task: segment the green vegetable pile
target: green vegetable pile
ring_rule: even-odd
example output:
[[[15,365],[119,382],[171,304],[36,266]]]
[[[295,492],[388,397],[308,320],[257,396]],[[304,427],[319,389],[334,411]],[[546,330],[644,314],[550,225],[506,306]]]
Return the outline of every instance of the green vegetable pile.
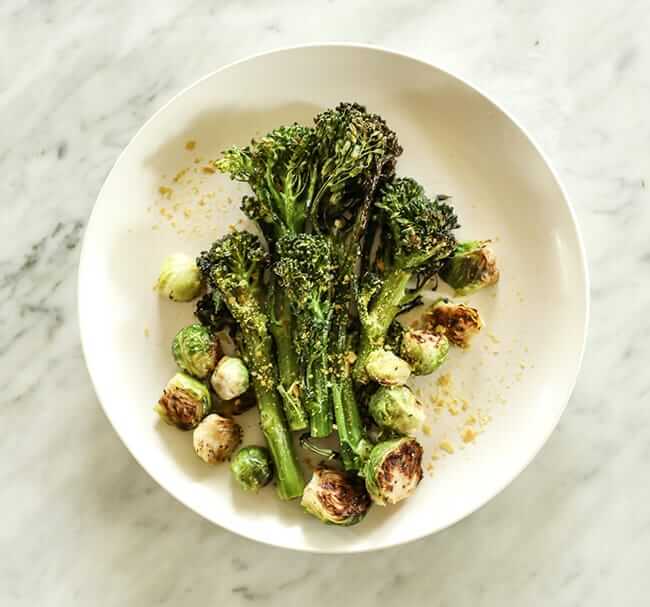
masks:
[[[460,224],[447,196],[429,196],[413,178],[396,176],[396,164],[402,150],[396,135],[381,117],[354,103],[342,103],[315,116],[313,126],[283,125],[247,146],[229,148],[213,164],[215,169],[249,186],[252,193],[242,198],[241,209],[258,226],[261,236],[245,231],[232,232],[213,243],[193,264],[181,254],[167,258],[157,286],[163,296],[183,302],[201,295],[195,308],[198,322],[179,331],[171,350],[180,370],[169,383],[155,408],[164,420],[182,429],[193,429],[196,454],[209,464],[230,459],[233,477],[244,490],[258,491],[275,476],[278,496],[285,501],[301,497],[304,510],[327,523],[347,526],[361,521],[372,504],[395,504],[413,493],[422,477],[422,447],[415,436],[424,421],[424,409],[406,383],[411,375],[429,375],[445,362],[451,346],[465,347],[482,325],[476,308],[439,298],[424,314],[421,328],[407,328],[398,321],[399,315],[422,304],[422,291],[441,277],[461,296],[498,281],[495,258],[486,241],[457,242],[455,233]],[[239,447],[243,433],[232,418],[256,404],[266,445]],[[300,447],[318,455],[323,460],[307,485],[296,456]],[[237,346],[232,356],[222,356],[224,334]],[[336,435],[338,447],[331,450],[318,441]]]

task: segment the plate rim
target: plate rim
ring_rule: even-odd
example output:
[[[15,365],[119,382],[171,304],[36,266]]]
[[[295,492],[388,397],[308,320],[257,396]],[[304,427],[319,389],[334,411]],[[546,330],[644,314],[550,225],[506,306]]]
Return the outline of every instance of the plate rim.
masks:
[[[151,115],[138,129],[118,155],[103,182],[96,197],[86,223],[77,270],[77,320],[84,363],[100,406],[113,429],[128,452],[150,477],[173,498],[203,519],[241,537],[270,546],[308,553],[327,554],[358,554],[382,550],[407,544],[435,534],[454,526],[472,514],[481,510],[518,478],[540,453],[559,424],[577,384],[585,354],[591,310],[590,291],[590,279],[585,245],[575,210],[567,191],[555,168],[540,144],[527,128],[507,109],[481,88],[464,77],[416,55],[399,51],[380,45],[351,42],[317,42],[277,47],[249,55],[226,64],[208,73],[181,89]],[[85,318],[82,293],[88,255],[87,234],[95,215],[97,204],[114,172],[134,143],[154,120],[180,97],[217,74],[266,56],[316,48],[332,48],[366,50],[389,55],[415,62],[438,71],[464,85],[475,92],[501,112],[521,131],[539,155],[559,189],[565,206],[568,210],[578,250],[580,272],[583,284],[584,318],[580,348],[574,375],[555,419],[537,446],[504,482],[500,483],[479,506],[471,506],[462,510],[449,522],[434,529],[427,529],[400,540],[382,543],[377,545],[346,548],[310,545],[294,545],[270,539],[261,539],[243,529],[222,524],[193,506],[180,496],[148,465],[137,456],[124,438],[101,396],[94,376],[89,364],[88,352],[89,348],[84,337]]]

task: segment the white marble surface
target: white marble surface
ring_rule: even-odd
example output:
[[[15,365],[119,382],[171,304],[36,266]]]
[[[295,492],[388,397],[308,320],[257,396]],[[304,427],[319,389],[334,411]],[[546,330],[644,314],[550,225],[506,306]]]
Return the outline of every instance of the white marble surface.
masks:
[[[0,13],[0,251],[0,605],[236,605],[427,604],[478,607],[512,605],[647,605],[650,597],[650,285],[650,13],[647,1],[432,1],[390,2],[189,1],[94,2],[3,0]],[[182,87],[224,63],[276,46],[330,40],[376,43],[421,56],[472,80],[512,111],[532,131],[553,160],[575,204],[589,255],[593,299],[591,331],[583,369],[566,415],[545,449],[519,479],[477,514],[437,536],[385,552],[349,557],[309,556],[256,545],[204,522],[156,486],[124,449],[100,409],[82,360],[76,316],[76,274],[80,239],[98,189],[114,160],[142,122]]]

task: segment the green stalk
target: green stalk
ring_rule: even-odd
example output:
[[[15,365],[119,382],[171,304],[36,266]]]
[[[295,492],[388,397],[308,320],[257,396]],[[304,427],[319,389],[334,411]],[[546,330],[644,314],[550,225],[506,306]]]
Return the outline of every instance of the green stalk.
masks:
[[[301,496],[304,486],[304,479],[294,452],[292,437],[285,424],[275,384],[271,339],[266,332],[262,333],[250,328],[242,327],[247,359],[252,369],[253,386],[257,397],[261,428],[268,444],[274,464],[277,478],[277,490],[281,499],[290,500]]]
[[[327,352],[323,351],[317,358],[306,374],[307,382],[306,407],[309,413],[310,419],[310,435],[315,438],[323,438],[329,436],[332,432],[333,428],[332,411],[329,405],[327,364],[328,364]]]
[[[368,358],[374,350],[383,347],[388,329],[401,308],[411,274],[403,270],[395,269],[388,273],[376,298],[375,303],[367,314],[362,314],[362,330],[359,350],[353,371],[354,380],[361,383],[367,383],[368,379],[366,368]]]
[[[331,386],[332,401],[341,451],[341,457],[343,465],[346,470],[361,470],[371,444],[366,438],[353,389],[351,378],[347,376],[342,378]]]
[[[366,437],[354,391],[347,355],[348,347],[348,337],[347,333],[349,308],[350,292],[347,290],[341,293],[340,304],[334,308],[339,310],[334,319],[332,335],[332,345],[334,376],[331,383],[330,390],[339,441],[341,449],[341,459],[345,470],[357,471],[361,470],[370,444]]]
[[[301,401],[301,376],[293,339],[293,327],[294,321],[286,294],[276,288],[274,292],[275,306],[275,317],[271,324],[271,328],[276,348],[279,376],[278,390],[282,398],[283,407],[288,424],[291,430],[296,431],[306,429],[309,422]]]
[[[357,264],[362,251],[363,237],[368,221],[372,197],[379,179],[377,174],[357,214],[353,228],[342,248],[339,267],[341,272],[337,278],[338,285],[335,300],[335,317],[332,324],[332,357],[335,370],[330,390],[341,450],[341,459],[346,470],[361,470],[370,444],[365,435],[351,378],[349,364],[347,359],[348,341],[347,333],[350,320],[351,308],[357,280]]]

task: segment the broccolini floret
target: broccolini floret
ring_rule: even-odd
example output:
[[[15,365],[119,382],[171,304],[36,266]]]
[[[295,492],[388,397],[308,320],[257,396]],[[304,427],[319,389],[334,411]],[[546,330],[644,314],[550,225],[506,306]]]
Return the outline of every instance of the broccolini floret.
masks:
[[[310,432],[312,437],[326,437],[332,432],[332,413],[329,404],[328,379],[328,345],[332,308],[331,299],[333,272],[331,249],[329,239],[319,235],[302,234],[297,236],[286,236],[279,240],[277,248],[278,258],[272,269],[291,303],[295,319],[294,329],[295,343],[301,365],[304,370],[305,404],[310,417]]]
[[[276,245],[281,237],[303,233],[309,207],[314,194],[319,167],[313,161],[314,150],[313,129],[296,124],[280,127],[243,148],[234,147],[225,151],[222,158],[213,163],[217,169],[230,175],[232,179],[248,183],[255,195],[242,198],[242,209],[247,216],[257,222],[268,243],[273,258],[277,258]],[[270,284],[273,295],[269,302],[272,320],[270,326],[277,352],[280,381],[278,385],[283,401],[284,410],[291,430],[301,430],[308,425],[302,402],[303,385],[301,377],[305,372],[300,370],[293,346],[294,321],[286,292]]]
[[[372,445],[368,440],[362,423],[350,372],[352,358],[350,332],[353,316],[353,300],[357,287],[360,257],[364,247],[364,241],[372,200],[382,184],[393,177],[397,158],[402,151],[395,134],[378,115],[368,113],[359,104],[340,104],[337,108],[321,113],[315,120],[319,155],[326,160],[321,171],[325,179],[319,190],[311,211],[312,222],[331,239],[336,269],[333,298],[334,310],[330,340],[330,354],[332,362],[331,396],[344,467],[348,470],[360,470]]]
[[[457,243],[452,231],[460,226],[452,207],[446,203],[447,197],[441,195],[432,200],[426,196],[422,187],[411,178],[400,178],[386,185],[376,205],[381,226],[381,242],[375,262],[377,275],[362,288],[359,297],[359,313],[361,324],[361,343],[354,371],[355,380],[364,383],[368,380],[366,367],[369,355],[376,349],[383,347],[388,330],[396,316],[416,300],[422,287],[441,268],[443,261],[452,254]],[[416,279],[414,288],[408,287],[412,279]]]
[[[269,320],[265,312],[265,297],[263,287],[263,278],[269,263],[268,256],[257,236],[246,232],[234,232],[215,242],[209,250],[202,253],[197,261],[198,267],[211,288],[218,290],[237,324],[242,338],[242,354],[250,372],[258,403],[261,427],[270,449],[277,474],[279,496],[284,499],[291,499],[302,495],[304,480],[293,450],[293,443],[281,409],[276,389],[277,377],[273,356],[272,343],[269,331]]]

